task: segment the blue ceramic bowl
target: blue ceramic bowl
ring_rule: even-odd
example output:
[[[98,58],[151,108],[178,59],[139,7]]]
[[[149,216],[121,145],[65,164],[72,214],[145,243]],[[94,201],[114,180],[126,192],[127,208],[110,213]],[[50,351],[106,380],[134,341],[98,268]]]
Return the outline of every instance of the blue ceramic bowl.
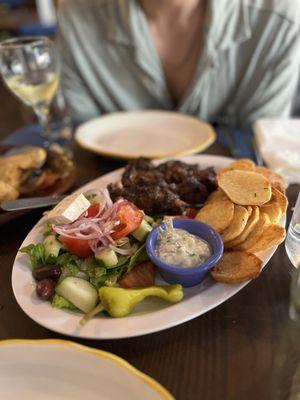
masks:
[[[223,243],[219,234],[210,226],[202,222],[190,219],[173,219],[173,227],[183,229],[190,233],[198,236],[209,244],[212,253],[210,258],[203,264],[192,267],[176,267],[166,263],[156,254],[155,247],[159,228],[165,224],[162,224],[153,229],[149,235],[146,242],[146,248],[149,258],[157,267],[164,280],[169,283],[178,283],[185,287],[193,286],[199,284],[204,278],[208,272],[220,259],[223,253]]]

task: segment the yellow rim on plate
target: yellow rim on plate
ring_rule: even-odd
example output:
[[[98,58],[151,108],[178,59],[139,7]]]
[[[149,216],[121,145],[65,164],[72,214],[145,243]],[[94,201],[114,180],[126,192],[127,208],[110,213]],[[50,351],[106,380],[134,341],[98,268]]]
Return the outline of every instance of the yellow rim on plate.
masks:
[[[57,344],[62,346],[71,347],[95,356],[102,357],[110,360],[114,362],[120,366],[126,369],[145,383],[160,394],[166,400],[174,400],[174,398],[162,385],[152,378],[146,374],[142,372],[120,357],[115,355],[112,353],[97,349],[92,348],[73,342],[65,340],[59,339],[10,339],[6,340],[0,340],[0,346],[15,344],[30,344],[28,345],[37,344],[45,345],[52,344]]]
[[[142,155],[142,157],[153,159],[177,157],[198,153],[204,150],[210,146],[215,141],[217,136],[215,131],[211,125],[203,121],[200,122],[206,125],[210,136],[205,141],[198,145],[185,150],[173,153],[164,153],[152,155]],[[123,159],[128,160],[140,157],[142,154],[134,154],[128,155],[128,154],[105,151],[100,150],[97,148],[84,142],[78,135],[76,129],[75,136],[76,141],[79,145],[79,146],[98,155],[115,159]],[[183,117],[189,119],[194,119],[196,118],[188,115],[180,114]],[[158,110],[143,110],[143,112],[154,112]],[[118,113],[112,113],[107,115],[108,116]],[[85,122],[88,123],[89,121]]]

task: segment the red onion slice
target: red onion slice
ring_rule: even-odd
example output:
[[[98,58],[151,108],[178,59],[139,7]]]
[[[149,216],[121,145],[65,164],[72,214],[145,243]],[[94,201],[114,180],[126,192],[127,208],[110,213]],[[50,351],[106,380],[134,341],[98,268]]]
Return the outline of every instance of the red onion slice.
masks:
[[[77,220],[69,224],[53,224],[52,229],[60,235],[73,239],[87,240],[93,252],[99,251],[110,245],[115,245],[116,244],[111,235],[114,229],[120,222],[117,215],[119,210],[126,200],[122,199],[113,204],[107,189],[100,189],[98,190],[91,190],[85,193],[86,196],[95,196],[99,202],[99,209],[98,214],[92,217],[88,217],[88,212],[83,213]],[[122,252],[125,251],[127,255],[127,250],[123,249]],[[115,247],[119,249],[119,245]]]

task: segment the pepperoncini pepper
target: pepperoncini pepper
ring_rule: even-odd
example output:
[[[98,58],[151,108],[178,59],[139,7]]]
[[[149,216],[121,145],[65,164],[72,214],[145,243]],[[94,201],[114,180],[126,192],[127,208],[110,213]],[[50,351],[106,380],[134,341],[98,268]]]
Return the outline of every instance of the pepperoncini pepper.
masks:
[[[82,326],[95,315],[104,310],[108,312],[113,317],[118,318],[128,316],[135,306],[146,298],[152,296],[158,297],[170,302],[175,303],[181,301],[183,297],[183,290],[181,285],[177,284],[161,286],[155,286],[139,289],[127,289],[116,287],[101,287],[99,290],[99,294],[100,302],[94,310],[84,316],[80,322]]]

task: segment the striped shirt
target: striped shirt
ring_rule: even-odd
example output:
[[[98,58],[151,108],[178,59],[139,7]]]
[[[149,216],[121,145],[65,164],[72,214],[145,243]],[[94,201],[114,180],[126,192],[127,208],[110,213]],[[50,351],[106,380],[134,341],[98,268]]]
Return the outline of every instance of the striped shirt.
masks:
[[[167,87],[161,63],[149,31],[146,18],[137,0],[62,0],[58,15],[59,25],[58,41],[61,61],[61,78],[62,86],[74,118],[81,122],[101,114],[123,110],[154,109],[171,110],[196,116],[205,120],[211,120],[217,117],[228,118],[236,125],[248,125],[260,117],[285,116],[289,115],[300,69],[300,0],[208,0],[207,28],[205,32],[204,47],[200,55],[195,76],[185,95],[175,108]]]

